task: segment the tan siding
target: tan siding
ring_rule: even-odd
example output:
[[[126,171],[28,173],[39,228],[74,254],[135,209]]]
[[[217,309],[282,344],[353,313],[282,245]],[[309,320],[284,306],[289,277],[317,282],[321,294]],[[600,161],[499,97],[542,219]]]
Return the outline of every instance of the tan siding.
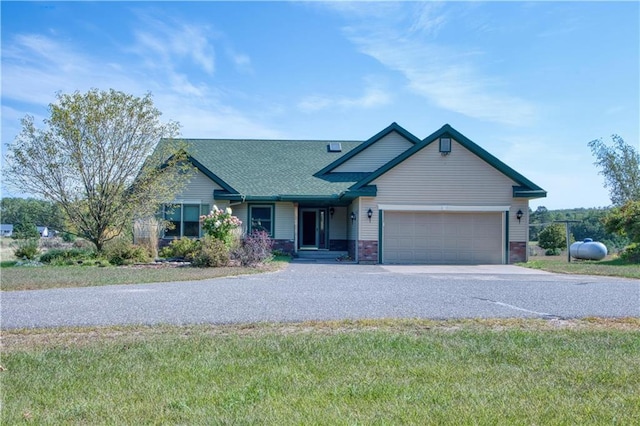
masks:
[[[529,220],[529,208],[527,199],[513,199],[510,210],[509,217],[509,240],[517,242],[528,242]],[[516,216],[517,210],[522,210],[523,215],[519,224]]]
[[[196,201],[200,203],[212,205],[214,204],[213,195],[213,190],[222,188],[220,187],[205,175],[199,171],[195,171],[197,173],[193,176],[183,192],[176,198],[175,202],[186,201]]]
[[[412,147],[412,143],[396,132],[394,131],[367,148],[332,171],[335,172],[371,172],[379,168],[408,149]]]
[[[275,239],[290,240],[294,239],[294,203],[275,203],[275,222],[274,237]]]
[[[353,211],[358,217],[360,204],[360,199],[355,199],[349,207],[347,212],[348,228],[348,239],[357,241],[359,232],[358,228],[361,222],[359,219],[353,222],[350,220],[350,216]]]
[[[512,201],[512,188],[515,183],[497,170],[453,140],[452,151],[448,156],[441,156],[436,142],[418,152],[372,182],[379,189],[375,202],[383,204],[452,205],[510,205]]]
[[[329,221],[329,239],[338,239],[343,240],[347,239],[347,223],[348,219],[346,207],[335,207],[335,209],[333,217],[330,216]]]
[[[361,222],[360,231],[361,229],[361,240],[378,241],[378,225],[379,221],[377,203],[375,198],[369,197],[360,197],[360,211],[357,220]],[[373,213],[371,221],[369,221],[367,214],[370,207]]]

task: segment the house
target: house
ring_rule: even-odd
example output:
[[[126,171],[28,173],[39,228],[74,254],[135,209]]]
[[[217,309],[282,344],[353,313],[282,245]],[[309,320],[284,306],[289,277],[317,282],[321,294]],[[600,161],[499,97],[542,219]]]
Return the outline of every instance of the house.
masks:
[[[0,236],[3,237],[11,237],[13,233],[13,225],[11,224],[0,224]]]
[[[41,237],[45,238],[49,237],[49,232],[50,234],[48,227],[44,226],[37,226],[37,229]]]
[[[259,229],[268,231],[278,249],[289,252],[324,251],[346,252],[359,263],[500,264],[527,261],[529,199],[546,197],[546,192],[447,124],[426,138],[421,140],[397,124],[393,123],[366,141],[264,140],[186,139],[189,159],[198,170],[186,189],[164,211],[165,218],[176,226],[164,233],[164,238],[197,237],[201,234],[199,216],[208,212],[214,204],[221,208],[230,207],[243,222],[244,233]]]

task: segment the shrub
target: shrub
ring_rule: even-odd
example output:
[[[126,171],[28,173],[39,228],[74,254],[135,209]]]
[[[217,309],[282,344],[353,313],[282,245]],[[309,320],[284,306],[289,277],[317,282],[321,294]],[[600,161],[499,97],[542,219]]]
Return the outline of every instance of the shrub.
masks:
[[[123,265],[127,264],[148,262],[150,260],[150,256],[147,250],[143,247],[132,244],[131,242],[124,238],[119,238],[112,241],[105,245],[104,255],[109,262],[114,265]]]
[[[560,248],[551,248],[553,249],[548,249],[545,251],[545,255],[548,256],[557,256],[561,254],[562,252]]]
[[[232,210],[228,207],[223,211],[214,205],[212,211],[207,215],[199,217],[202,224],[202,228],[205,234],[220,240],[230,247],[234,240],[233,231],[238,228],[243,222],[235,216],[232,215]]]
[[[55,265],[67,265],[80,263],[84,264],[93,259],[95,255],[93,251],[85,249],[72,248],[70,249],[51,249],[40,256],[40,262]]]
[[[220,267],[229,265],[230,258],[229,249],[225,243],[221,240],[210,236],[206,236],[201,241],[200,248],[193,258],[192,263],[194,266],[201,267]]]
[[[190,238],[184,237],[172,241],[168,246],[161,249],[159,255],[164,258],[181,258],[190,262],[200,250],[200,241]]]
[[[272,258],[272,251],[273,243],[266,231],[254,231],[253,233],[247,236],[233,252],[234,259],[238,260],[242,266],[253,266],[264,262]]]
[[[640,263],[640,243],[633,243],[624,248],[624,249],[620,254],[620,258],[625,261],[631,263]]]
[[[40,235],[36,225],[33,223],[26,222],[23,222],[15,224],[11,238],[16,239],[16,240],[25,239],[29,239],[40,238]]]
[[[566,232],[565,227],[560,224],[552,224],[543,229],[540,233],[538,243],[539,247],[550,250],[566,246]]]
[[[22,240],[17,242],[14,250],[14,254],[16,258],[20,259],[24,259],[31,260],[35,259],[39,252],[39,247],[37,239],[28,239],[26,240]]]
[[[68,232],[63,232],[62,235],[62,239],[64,242],[68,242],[71,243],[75,242],[77,237],[75,235]]]
[[[95,245],[89,241],[82,239],[76,239],[73,243],[73,247],[83,249],[93,250],[95,249]]]

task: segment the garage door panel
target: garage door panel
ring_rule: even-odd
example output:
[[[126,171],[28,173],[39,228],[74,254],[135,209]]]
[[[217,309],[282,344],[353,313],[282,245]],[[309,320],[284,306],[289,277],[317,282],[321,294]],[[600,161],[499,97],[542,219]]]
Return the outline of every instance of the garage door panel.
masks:
[[[503,232],[502,213],[494,212],[455,213],[449,212],[401,212],[385,211],[383,233],[383,262],[388,263],[477,264],[499,264],[503,262]]]

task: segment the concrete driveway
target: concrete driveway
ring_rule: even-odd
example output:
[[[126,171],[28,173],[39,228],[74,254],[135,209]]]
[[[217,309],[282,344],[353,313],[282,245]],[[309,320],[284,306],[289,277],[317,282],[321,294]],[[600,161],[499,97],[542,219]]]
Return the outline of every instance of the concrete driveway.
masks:
[[[3,329],[18,328],[128,324],[186,324],[209,323],[284,322],[374,318],[503,318],[516,317],[539,318],[575,318],[591,316],[623,317],[640,315],[640,280],[554,274],[507,265],[501,266],[446,267],[428,266],[329,264],[295,262],[282,271],[275,273],[190,282],[126,285],[2,293],[1,324]]]

